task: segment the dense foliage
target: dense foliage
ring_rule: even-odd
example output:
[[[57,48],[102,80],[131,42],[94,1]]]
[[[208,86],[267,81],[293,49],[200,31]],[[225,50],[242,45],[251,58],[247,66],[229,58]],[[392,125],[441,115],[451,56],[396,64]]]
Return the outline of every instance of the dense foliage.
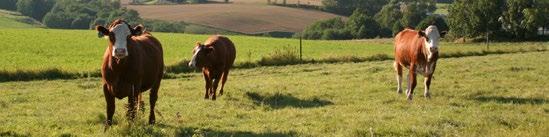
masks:
[[[17,4],[17,0],[0,0],[0,9],[11,10],[15,10],[17,9],[16,2]]]
[[[374,15],[376,13],[381,9],[383,5],[387,4],[387,0],[322,0],[322,4],[324,5],[323,9],[329,12],[337,14],[346,16],[350,16],[355,10],[356,9],[364,9],[365,12],[370,16]]]
[[[377,10],[372,10],[372,8],[364,8],[343,4],[338,2],[347,2],[345,1],[334,1],[338,11],[344,11],[355,8],[351,15],[343,25],[335,25],[323,27],[314,26],[306,28],[302,33],[304,38],[311,39],[359,39],[381,37],[390,37],[397,33],[405,27],[417,27],[421,22],[423,26],[435,24],[438,25],[443,25],[444,30],[448,30],[445,22],[443,18],[438,16],[432,15],[434,17],[428,18],[430,13],[434,12],[436,3],[432,0],[391,0],[390,2],[381,7]],[[364,4],[371,6],[383,2],[369,1],[353,1],[356,2],[367,2]],[[333,20],[329,20],[325,21],[320,21],[321,23],[328,24],[333,23]],[[369,2],[374,3],[370,5],[366,4]],[[325,4],[330,1],[324,0]],[[326,37],[319,37],[323,35]]]
[[[451,32],[451,34],[457,37],[476,37],[488,34],[498,38],[518,40],[534,39],[538,36],[537,32],[539,27],[547,26],[547,19],[549,19],[548,5],[546,1],[522,0],[456,0],[449,8],[449,25]]]
[[[55,1],[53,0],[18,0],[16,4],[17,8],[17,11],[23,14],[24,15],[29,16],[35,19],[40,20],[48,13],[55,3]]]

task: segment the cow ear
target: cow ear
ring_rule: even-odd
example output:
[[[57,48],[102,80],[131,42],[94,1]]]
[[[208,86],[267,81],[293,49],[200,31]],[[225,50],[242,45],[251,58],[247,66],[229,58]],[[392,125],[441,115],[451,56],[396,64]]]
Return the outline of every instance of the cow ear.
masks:
[[[105,36],[105,35],[109,35],[109,32],[105,27],[98,25],[97,24],[96,29],[98,32],[98,37],[101,38]]]
[[[426,37],[426,36],[425,32],[421,31],[418,31],[419,36],[422,37]]]
[[[132,35],[137,36],[142,34],[144,30],[144,26],[141,24],[140,24],[136,26],[130,31],[132,31]]]
[[[212,53],[216,50],[212,47],[214,46],[208,46],[204,48],[208,54]]]
[[[447,31],[442,31],[440,34],[441,38],[444,38],[447,33]]]

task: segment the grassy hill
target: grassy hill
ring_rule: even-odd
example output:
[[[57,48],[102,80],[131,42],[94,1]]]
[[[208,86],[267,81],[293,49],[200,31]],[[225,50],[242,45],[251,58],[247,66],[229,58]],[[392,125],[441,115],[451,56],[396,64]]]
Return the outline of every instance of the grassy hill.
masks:
[[[41,27],[43,26],[40,22],[33,19],[29,17],[21,15],[20,13],[11,11],[1,10],[0,11],[0,28],[32,28]]]
[[[301,31],[306,27],[316,21],[337,17],[337,15],[319,11],[291,8],[261,4],[238,4],[198,4],[176,5],[128,5],[127,7],[138,11],[143,18],[150,19],[156,19],[172,21],[183,21],[195,24],[199,24],[221,29],[248,34],[256,34],[268,32],[297,32]]]
[[[548,90],[545,86],[549,80],[549,64],[540,62],[549,62],[548,52],[536,52],[443,59],[439,60],[431,89],[432,99],[422,98],[422,84],[418,84],[413,102],[407,102],[404,95],[396,93],[394,74],[391,61],[382,61],[357,63],[311,64],[233,70],[227,84],[225,94],[216,101],[203,100],[203,79],[200,73],[192,73],[180,78],[163,80],[157,105],[157,124],[153,126],[145,125],[148,118],[148,105],[146,112],[138,114],[138,119],[132,126],[124,119],[126,100],[117,100],[114,126],[104,134],[102,124],[105,119],[105,103],[101,87],[101,81],[97,78],[89,78],[73,80],[61,80],[0,83],[0,126],[0,135],[15,136],[218,136],[409,136],[545,136],[549,128],[549,97]],[[148,101],[148,93],[144,98]],[[417,80],[421,83],[422,77]]]

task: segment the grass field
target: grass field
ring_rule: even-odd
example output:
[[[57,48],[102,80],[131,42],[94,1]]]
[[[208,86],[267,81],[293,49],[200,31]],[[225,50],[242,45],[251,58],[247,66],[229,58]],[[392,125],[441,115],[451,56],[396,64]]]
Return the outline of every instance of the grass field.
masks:
[[[185,5],[132,5],[126,6],[130,9],[137,10],[143,18],[150,19],[155,19],[171,21],[181,21],[213,27],[230,31],[248,34],[257,34],[276,31],[285,32],[299,32],[309,25],[317,21],[338,17],[336,15],[329,13],[318,11],[300,9],[266,5],[260,4],[189,4]]]
[[[18,71],[41,71],[48,70],[82,74],[93,73],[98,73],[101,65],[102,56],[107,45],[107,40],[103,39],[97,38],[97,32],[93,30],[65,30],[43,29],[0,29],[0,35],[3,39],[4,43],[0,45],[0,65],[0,71],[7,73],[14,73]],[[317,41],[303,40],[303,58],[319,60],[330,58],[355,57],[369,57],[381,54],[391,57],[393,48],[391,39],[380,39],[376,40],[327,41]],[[297,49],[299,41],[295,39],[281,39],[261,37],[239,36],[228,36],[235,44],[237,48],[237,58],[236,65],[248,62],[256,62],[267,56],[277,50],[286,48]],[[180,64],[185,60],[189,60],[191,56],[191,51],[196,41],[203,41],[209,36],[205,35],[196,35],[165,33],[159,33],[153,32],[153,35],[158,37],[162,43],[164,48],[165,61],[167,66],[175,66]],[[440,47],[442,56],[455,57],[474,55],[477,53],[482,53],[485,48],[484,44],[463,44],[443,43]],[[495,43],[491,45],[490,51],[515,52],[525,52],[542,50],[546,50],[549,45],[547,42],[528,42],[524,43]]]
[[[371,136],[452,136],[546,136],[549,129],[549,112],[547,82],[549,73],[548,58],[549,52],[533,52],[496,55],[440,59],[432,86],[432,99],[421,98],[423,85],[418,84],[413,102],[406,101],[405,96],[396,92],[392,61],[381,61],[357,63],[311,64],[233,70],[228,81],[225,94],[216,101],[203,100],[203,77],[197,73],[190,73],[181,78],[163,80],[157,105],[157,125],[153,126],[146,125],[147,113],[140,113],[137,121],[131,126],[124,118],[124,107],[126,100],[117,100],[114,126],[104,134],[102,122],[105,118],[105,106],[100,79],[94,78],[66,80],[16,82],[0,82],[0,135],[15,136],[202,136]],[[421,84],[422,78],[418,78]]]

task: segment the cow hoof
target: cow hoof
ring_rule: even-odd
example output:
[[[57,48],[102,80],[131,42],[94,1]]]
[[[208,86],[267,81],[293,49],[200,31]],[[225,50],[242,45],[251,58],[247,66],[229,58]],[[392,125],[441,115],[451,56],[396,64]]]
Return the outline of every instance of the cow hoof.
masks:
[[[402,94],[402,90],[400,89],[398,89],[397,92],[398,94]]]
[[[429,99],[431,98],[431,95],[429,93],[425,93],[424,96]]]
[[[155,120],[149,120],[149,124],[152,125],[154,125],[155,124]]]
[[[411,94],[407,96],[407,100],[412,101],[413,96]]]
[[[112,121],[110,120],[106,120],[104,123],[105,127],[104,128],[104,132],[105,132],[109,129],[112,124]]]
[[[214,96],[213,95],[212,100],[216,100],[216,96]]]

